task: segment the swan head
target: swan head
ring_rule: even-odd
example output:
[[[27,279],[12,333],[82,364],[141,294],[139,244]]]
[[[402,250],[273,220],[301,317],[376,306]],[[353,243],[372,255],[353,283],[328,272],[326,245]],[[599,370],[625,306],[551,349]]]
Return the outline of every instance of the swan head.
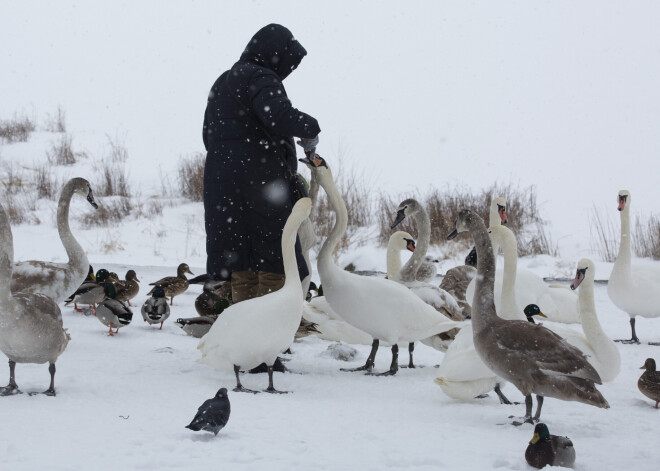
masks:
[[[631,198],[630,196],[630,192],[626,190],[622,190],[618,192],[618,200],[617,198],[618,204],[618,211],[623,211],[628,209],[630,202]]]
[[[408,232],[402,231],[398,231],[391,235],[387,246],[399,251],[408,250],[414,252],[416,246],[415,242],[412,237]]]
[[[86,179],[79,177],[77,177],[70,180],[69,184],[73,185],[73,193],[77,194],[87,199],[88,202],[96,209],[98,209],[98,205],[95,201],[90,183]]]
[[[489,223],[493,226],[496,222],[498,217],[500,218],[499,221],[502,224],[507,224],[508,222],[507,213],[506,215],[507,206],[506,199],[502,197],[495,197],[491,202],[491,217]]]
[[[451,240],[455,238],[459,233],[464,232],[468,232],[470,224],[478,220],[482,219],[472,211],[465,209],[460,211],[455,221],[454,230],[447,236],[447,240]]]
[[[593,262],[589,259],[584,258],[579,261],[577,265],[576,274],[574,279],[570,286],[571,290],[576,290],[585,279],[589,279],[593,281],[595,274],[595,266]]]
[[[393,229],[405,219],[405,218],[410,217],[419,212],[423,210],[421,205],[416,199],[410,198],[401,202],[398,207],[395,219],[389,228]]]
[[[312,155],[314,156],[307,156],[298,160],[306,165],[311,169],[319,168],[324,167],[329,170],[329,168],[324,158],[317,154]]]
[[[542,312],[538,305],[534,304],[530,304],[525,307],[523,311],[528,321],[532,323],[535,323],[533,316],[538,315],[542,317],[547,318],[548,317],[544,314]]]

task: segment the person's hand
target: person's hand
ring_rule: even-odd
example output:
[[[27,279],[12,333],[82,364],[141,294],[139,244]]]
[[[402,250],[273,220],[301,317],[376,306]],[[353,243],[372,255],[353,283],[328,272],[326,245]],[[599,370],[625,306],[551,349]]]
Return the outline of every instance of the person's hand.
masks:
[[[319,142],[319,138],[320,137],[316,136],[312,138],[302,138],[296,143],[303,148],[305,154],[309,157],[315,154],[316,147]]]

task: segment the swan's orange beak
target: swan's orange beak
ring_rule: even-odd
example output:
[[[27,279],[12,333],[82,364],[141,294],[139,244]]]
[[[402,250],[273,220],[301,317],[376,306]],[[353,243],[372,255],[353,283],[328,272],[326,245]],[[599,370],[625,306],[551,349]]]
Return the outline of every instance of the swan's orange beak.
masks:
[[[414,241],[409,241],[407,245],[407,249],[412,252],[416,251],[415,250],[415,245]]]
[[[508,223],[508,219],[506,213],[506,208],[501,206],[498,208],[498,212],[500,216],[501,220],[501,224],[507,225],[506,224]]]
[[[619,200],[618,207],[618,211],[621,211],[625,209],[626,199],[627,199],[625,195],[619,195],[618,200]]]

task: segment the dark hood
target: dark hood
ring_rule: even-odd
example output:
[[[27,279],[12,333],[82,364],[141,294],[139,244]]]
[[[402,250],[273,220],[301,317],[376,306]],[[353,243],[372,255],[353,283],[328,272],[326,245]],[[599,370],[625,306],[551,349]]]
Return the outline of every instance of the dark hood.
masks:
[[[258,31],[252,38],[246,47],[240,58],[243,61],[255,62],[272,70],[283,80],[298,66],[307,52],[303,46],[294,38],[292,33],[284,26],[277,24],[269,24]]]

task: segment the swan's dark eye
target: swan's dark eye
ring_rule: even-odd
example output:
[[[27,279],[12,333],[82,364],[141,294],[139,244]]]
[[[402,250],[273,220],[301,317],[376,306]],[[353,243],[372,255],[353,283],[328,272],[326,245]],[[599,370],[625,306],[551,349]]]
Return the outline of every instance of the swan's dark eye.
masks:
[[[506,207],[502,205],[498,204],[497,203],[498,208],[498,212],[504,212],[506,211]]]

